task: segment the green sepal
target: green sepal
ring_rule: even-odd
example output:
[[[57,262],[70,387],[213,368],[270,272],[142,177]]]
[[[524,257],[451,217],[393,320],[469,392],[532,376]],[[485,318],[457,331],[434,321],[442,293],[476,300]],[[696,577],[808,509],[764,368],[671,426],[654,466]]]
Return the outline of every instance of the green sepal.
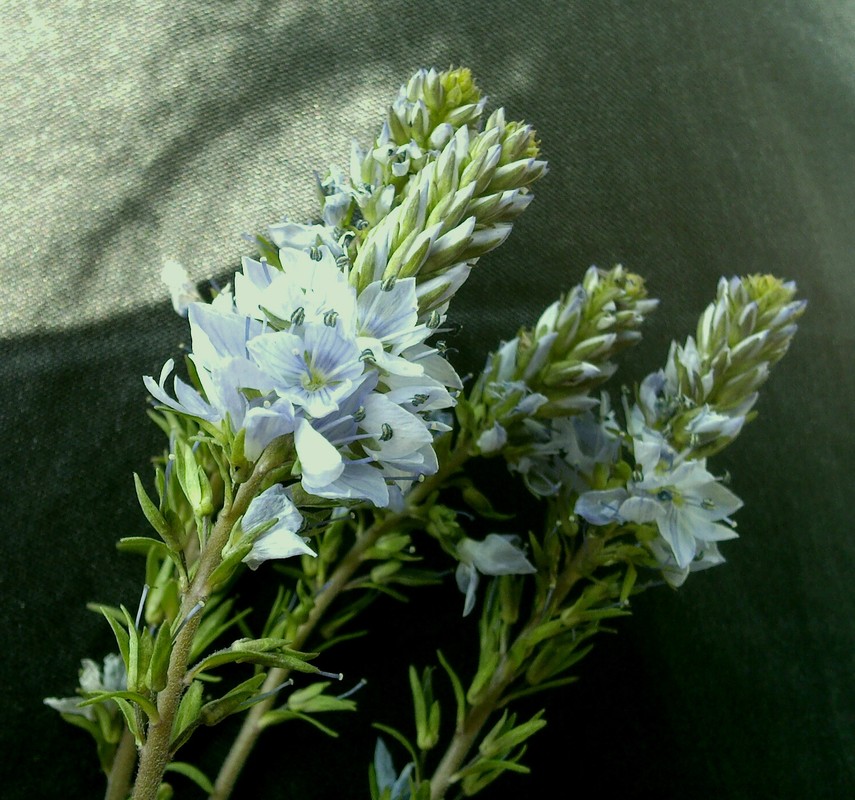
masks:
[[[172,529],[158,508],[152,501],[145,490],[138,474],[134,473],[135,488],[139,504],[149,523],[163,540],[169,549],[177,552],[181,551],[181,546]]]
[[[630,562],[627,567],[627,570],[623,582],[619,599],[621,606],[626,605],[634,587],[637,577],[637,571],[634,565]]]
[[[506,520],[513,519],[516,514],[496,511],[489,499],[469,481],[467,480],[461,482],[463,487],[462,492],[463,501],[480,516],[487,519],[500,520]]]
[[[261,729],[277,724],[295,719],[299,719],[309,723],[317,728],[322,732],[336,739],[339,735],[336,731],[320,722],[307,714],[286,709],[279,709],[265,713],[258,722]]]
[[[113,609],[107,606],[100,606],[99,609],[109,624],[113,631],[116,639],[120,654],[127,668],[129,661],[129,636],[128,632],[115,617]]]
[[[415,781],[419,781],[419,770],[420,758],[416,749],[406,737],[396,729],[390,726],[376,722],[371,725],[376,729],[391,736],[403,746],[407,750],[416,769]]]
[[[452,685],[457,707],[456,722],[458,728],[462,726],[465,718],[467,707],[465,693],[462,683],[447,660],[446,660],[441,651],[437,650],[437,657],[440,663],[446,672]]]
[[[212,795],[215,790],[211,781],[200,769],[186,762],[173,762],[167,765],[166,770],[178,773],[191,780],[207,794]]]
[[[176,752],[190,737],[200,721],[199,717],[202,704],[202,696],[204,689],[204,684],[200,681],[194,680],[181,699],[173,724],[170,748],[172,753]]]
[[[182,490],[190,506],[196,514],[202,515],[201,509],[203,497],[203,489],[200,474],[201,470],[192,448],[186,441],[178,440],[174,446],[175,466],[175,472]]]
[[[214,607],[214,599],[205,607],[205,614],[195,634],[190,656],[191,661],[195,660],[229,628],[237,624],[252,611],[248,607],[230,619],[226,619],[230,613],[234,604],[233,600],[229,599]]]
[[[172,800],[174,795],[174,791],[171,785],[167,783],[162,783],[158,788],[155,800]]]
[[[117,701],[122,700],[131,701],[139,705],[143,711],[152,723],[157,724],[160,720],[160,715],[152,701],[137,692],[128,690],[120,691],[107,691],[87,692],[87,699],[80,703],[81,707],[91,705],[109,700],[113,700]]]
[[[172,647],[172,642],[170,626],[167,622],[163,622],[160,626],[154,641],[146,675],[146,683],[152,691],[158,692],[165,688],[167,681],[167,676]]]
[[[205,658],[190,670],[188,674],[194,678],[202,672],[230,663],[251,663],[267,667],[274,667],[316,674],[321,672],[318,668],[310,664],[305,660],[315,657],[318,653],[303,653],[284,647],[282,640],[271,639],[265,640],[256,640],[244,639],[236,642],[229,648],[214,653]]]
[[[137,748],[141,748],[144,742],[142,730],[140,728],[136,713],[131,705],[126,699],[116,697],[114,701],[119,709],[127,725],[128,729],[134,738]]]
[[[140,657],[139,637],[132,617],[123,604],[120,608],[124,616],[127,627],[128,635],[128,657],[126,661],[127,677],[127,688],[132,692],[136,692],[139,687]]]
[[[345,698],[341,698],[324,694],[324,690],[330,685],[329,681],[311,683],[310,685],[290,693],[287,702],[287,706],[289,710],[302,712],[310,714],[328,712],[353,711],[357,708],[355,701]]]
[[[209,702],[201,707],[199,717],[201,724],[212,727],[226,717],[245,708],[247,703],[255,697],[266,679],[266,674],[260,672],[232,689],[222,697]]]
[[[414,666],[409,667],[409,677],[411,692],[413,697],[415,721],[417,734],[417,745],[420,750],[425,751],[432,749],[437,743],[439,738],[440,712],[439,702],[433,699],[432,684],[432,668],[428,667],[423,672],[420,680]]]
[[[122,552],[133,553],[147,556],[153,550],[161,557],[174,556],[174,554],[163,541],[144,536],[122,537],[116,544],[117,549]]]
[[[484,738],[479,746],[479,752],[487,759],[498,757],[508,753],[546,725],[546,720],[541,718],[545,710],[541,709],[528,721],[519,725],[515,725],[516,716],[505,711],[502,717]]]

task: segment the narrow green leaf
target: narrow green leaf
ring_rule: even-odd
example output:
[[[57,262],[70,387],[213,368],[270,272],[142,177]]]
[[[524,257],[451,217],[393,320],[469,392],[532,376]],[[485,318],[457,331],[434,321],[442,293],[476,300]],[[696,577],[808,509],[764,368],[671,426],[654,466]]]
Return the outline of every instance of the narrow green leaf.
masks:
[[[146,680],[147,684],[152,691],[159,692],[166,686],[169,662],[172,650],[172,640],[169,622],[163,622],[160,626],[153,647]]]
[[[126,690],[120,691],[107,691],[87,692],[88,697],[79,705],[84,706],[91,705],[109,700],[115,700],[118,704],[120,700],[131,701],[137,704],[146,714],[150,721],[156,724],[160,721],[160,717],[156,707],[152,701],[137,692]]]
[[[184,776],[191,780],[205,792],[209,795],[214,793],[214,787],[212,783],[200,769],[186,762],[172,762],[166,768],[167,771],[175,772]]]
[[[200,722],[199,717],[202,704],[202,695],[205,687],[201,681],[193,681],[182,697],[174,720],[170,748],[173,753],[179,749],[188,739]]]
[[[139,749],[143,746],[143,738],[142,733],[139,728],[135,712],[131,704],[124,699],[118,697],[114,699],[122,714],[126,722],[128,729],[133,736],[136,744]]]
[[[136,692],[139,685],[140,659],[140,653],[138,633],[135,627],[133,619],[124,605],[120,606],[126,622],[128,633],[128,659],[126,663],[127,669],[127,686],[130,691]]]
[[[149,497],[142,484],[142,482],[138,474],[134,472],[134,479],[137,497],[141,508],[148,521],[154,529],[161,537],[169,549],[176,551],[180,551],[180,545],[175,538],[171,529],[166,520],[158,508]]]
[[[101,605],[100,609],[113,631],[116,639],[119,650],[125,664],[127,671],[129,664],[129,636],[127,631],[115,617],[111,608]]]
[[[418,754],[416,750],[403,734],[393,727],[380,723],[374,722],[371,726],[391,736],[403,746],[407,750],[411,757],[412,761],[416,766],[417,773],[416,780],[419,780],[418,771],[418,766],[420,762]]]
[[[456,722],[458,727],[462,725],[465,718],[466,710],[466,704],[465,691],[459,678],[443,655],[438,649],[437,654],[438,660],[446,672],[452,685],[457,707]]]

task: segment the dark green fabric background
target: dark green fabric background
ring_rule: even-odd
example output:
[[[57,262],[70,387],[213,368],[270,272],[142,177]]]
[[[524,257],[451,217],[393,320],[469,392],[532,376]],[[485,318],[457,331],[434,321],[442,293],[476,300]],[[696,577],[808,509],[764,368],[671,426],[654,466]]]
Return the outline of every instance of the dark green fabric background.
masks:
[[[644,275],[662,305],[623,377],[630,381],[661,364],[671,337],[685,337],[721,275],[766,270],[797,280],[810,305],[790,354],[774,373],[758,406],[760,417],[714,465],[730,471],[746,507],[737,515],[742,539],[725,544],[726,566],[691,578],[681,592],[650,592],[579,667],[579,682],[558,693],[526,758],[534,774],[495,785],[484,797],[577,796],[580,782],[593,783],[599,796],[683,798],[842,798],[855,788],[855,554],[851,517],[855,224],[855,4],[843,0],[640,2],[279,2],[6,0],[0,7],[0,200],[2,481],[0,792],[5,798],[99,797],[103,787],[88,740],[40,703],[43,696],[71,693],[80,657],[100,658],[111,646],[105,624],[83,607],[89,599],[135,606],[142,565],[113,551],[115,539],[144,531],[130,479],[162,445],[148,418],[141,375],[155,373],[188,337],[157,282],[162,259],[178,258],[198,281],[233,269],[248,247],[239,236],[288,215],[301,220],[313,212],[311,170],[346,161],[351,137],[368,142],[399,85],[419,66],[470,65],[491,102],[536,125],[551,169],[507,244],[482,262],[454,305],[461,372],[478,368],[487,350],[535,315],[590,265],[620,263]],[[335,743],[304,727],[274,729],[251,763],[238,797],[311,798],[367,797],[365,776],[375,737],[365,716],[341,720]],[[427,664],[461,601],[449,589],[446,600],[421,595],[408,607],[378,605],[395,633],[342,648],[340,669],[370,682],[359,698],[384,721],[407,726],[406,665]],[[221,753],[201,743],[195,753],[213,763]],[[460,621],[462,643],[475,620]],[[452,642],[445,650],[464,656],[465,646]],[[180,799],[198,796],[178,782]]]

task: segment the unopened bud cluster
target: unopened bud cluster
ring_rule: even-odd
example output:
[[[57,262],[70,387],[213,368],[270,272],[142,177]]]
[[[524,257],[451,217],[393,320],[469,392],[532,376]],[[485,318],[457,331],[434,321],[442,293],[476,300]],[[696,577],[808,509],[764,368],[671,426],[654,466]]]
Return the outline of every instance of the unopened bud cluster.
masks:
[[[683,345],[673,342],[665,368],[648,376],[639,388],[639,405],[646,425],[663,433],[678,451],[690,449],[695,457],[719,451],[738,435],[757,399],[759,388],[769,376],[770,369],[785,353],[797,328],[796,321],[804,311],[805,301],[794,301],[796,285],[766,274],[720,280],[715,301],[709,305],[699,319],[695,338],[690,336]]]
[[[472,392],[472,408],[477,417],[475,424],[486,436],[481,446],[482,452],[489,452],[493,441],[505,443],[509,425],[533,417],[545,419],[577,415],[595,406],[599,400],[590,394],[614,373],[616,366],[612,359],[621,351],[641,338],[639,327],[659,302],[648,298],[643,279],[618,265],[610,270],[589,267],[581,284],[546,309],[534,327],[521,329],[515,338],[505,343],[488,358],[487,367]]]

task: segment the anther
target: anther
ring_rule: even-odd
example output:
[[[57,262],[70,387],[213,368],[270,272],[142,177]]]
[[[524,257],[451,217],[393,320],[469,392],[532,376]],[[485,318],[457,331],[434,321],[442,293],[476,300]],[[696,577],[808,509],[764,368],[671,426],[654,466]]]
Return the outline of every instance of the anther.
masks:
[[[335,310],[330,310],[324,314],[323,320],[325,325],[332,328],[336,326],[337,319],[339,315]]]
[[[299,307],[290,315],[290,320],[292,324],[298,326],[303,324],[305,317],[305,312],[303,307]]]
[[[321,261],[323,257],[320,248],[316,245],[314,245],[309,248],[309,255],[312,260],[317,261]]]
[[[366,414],[366,410],[365,410],[364,406],[360,406],[353,415],[353,419],[357,422],[361,422],[365,418]]]
[[[412,397],[411,404],[414,406],[418,406],[424,404],[429,398],[428,394],[421,393],[417,393]]]
[[[367,348],[362,351],[359,357],[359,361],[364,362],[368,361],[373,363],[376,359],[372,350]]]
[[[383,280],[380,287],[382,291],[390,291],[394,288],[396,281],[396,276],[392,275]]]
[[[440,325],[441,321],[441,317],[438,311],[435,308],[430,314],[427,322],[426,327],[430,329],[436,329]]]
[[[381,430],[380,441],[388,441],[392,439],[394,434],[392,427],[387,423],[383,423],[381,426]]]

